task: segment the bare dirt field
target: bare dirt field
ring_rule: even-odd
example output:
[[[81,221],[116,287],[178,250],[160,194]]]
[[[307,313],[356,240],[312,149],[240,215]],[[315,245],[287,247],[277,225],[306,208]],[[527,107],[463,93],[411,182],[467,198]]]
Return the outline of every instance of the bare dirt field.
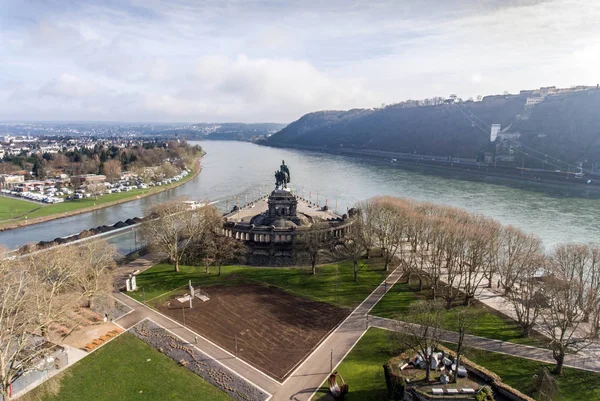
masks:
[[[195,299],[191,310],[187,302],[182,304],[175,298],[180,295],[173,294],[165,303],[156,306],[161,312],[182,323],[185,314],[185,325],[195,331],[233,353],[236,353],[236,334],[237,336],[237,356],[275,378],[282,380],[314,349],[327,333],[349,314],[350,310],[311,300],[285,292],[277,288],[259,285],[240,285],[236,286],[215,286],[202,288],[210,295],[210,300],[204,303]]]

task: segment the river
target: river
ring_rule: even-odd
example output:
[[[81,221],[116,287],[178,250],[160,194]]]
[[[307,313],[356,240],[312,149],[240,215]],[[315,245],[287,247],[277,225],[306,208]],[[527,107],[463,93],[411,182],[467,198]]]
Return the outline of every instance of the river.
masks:
[[[561,242],[581,242],[600,241],[600,200],[588,197],[585,189],[563,188],[551,185],[522,182],[512,182],[506,187],[507,179],[485,178],[475,181],[462,179],[454,172],[443,176],[404,170],[387,162],[301,150],[272,148],[241,142],[219,141],[197,141],[208,153],[202,160],[202,172],[186,184],[159,194],[88,213],[8,231],[0,232],[0,243],[12,249],[29,243],[66,236],[100,225],[112,225],[120,220],[143,215],[145,209],[154,203],[182,197],[194,200],[218,201],[218,206],[223,209],[234,206],[236,195],[241,205],[274,188],[274,172],[284,159],[290,168],[292,185],[296,192],[324,204],[326,198],[330,208],[343,212],[360,200],[384,194],[455,206],[494,218],[505,224],[511,224],[541,237],[547,248]],[[111,240],[120,245],[122,251],[134,246],[134,237],[130,234]]]

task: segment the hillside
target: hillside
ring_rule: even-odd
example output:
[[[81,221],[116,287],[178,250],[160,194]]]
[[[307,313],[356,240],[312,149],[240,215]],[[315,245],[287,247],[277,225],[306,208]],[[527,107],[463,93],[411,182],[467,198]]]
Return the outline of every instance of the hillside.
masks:
[[[575,162],[588,160],[588,164],[594,162],[600,162],[600,90],[589,91],[564,95],[551,96],[533,108],[529,120],[519,120],[510,130],[521,132],[521,143],[542,152],[569,162]],[[599,163],[596,168],[600,167]]]
[[[307,114],[270,137],[266,143],[275,146],[307,146],[335,149],[339,147],[471,158],[477,158],[483,150],[491,149],[489,139],[489,125],[497,123],[505,127],[511,124],[510,132],[521,132],[523,144],[570,162],[582,161],[586,158],[600,161],[600,108],[600,90],[551,96],[525,113],[526,95],[487,96],[480,102],[466,102],[458,104],[445,104],[430,106],[408,107],[404,104],[387,106],[381,109],[364,109],[344,111],[324,111]],[[520,120],[521,115],[529,115],[529,120]]]

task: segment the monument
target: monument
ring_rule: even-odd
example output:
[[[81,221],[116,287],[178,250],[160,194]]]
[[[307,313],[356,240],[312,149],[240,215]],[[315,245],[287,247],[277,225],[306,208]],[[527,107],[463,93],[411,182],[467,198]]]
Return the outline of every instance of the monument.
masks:
[[[249,249],[249,254],[246,259],[249,264],[284,266],[297,263],[294,244],[299,239],[307,232],[317,220],[328,224],[321,224],[323,235],[332,238],[341,237],[347,230],[350,223],[346,217],[312,203],[295,195],[289,185],[291,181],[290,168],[283,161],[278,170],[274,171],[275,188],[268,196],[253,203],[254,207],[242,207],[233,211],[225,216],[224,233],[228,236],[245,242]]]

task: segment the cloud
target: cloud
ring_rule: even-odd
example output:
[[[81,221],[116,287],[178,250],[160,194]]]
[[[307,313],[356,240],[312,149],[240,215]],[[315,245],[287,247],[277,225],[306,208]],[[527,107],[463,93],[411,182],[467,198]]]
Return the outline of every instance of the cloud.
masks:
[[[95,85],[91,82],[85,80],[73,75],[64,73],[49,82],[39,90],[39,94],[43,96],[50,96],[70,98],[74,98],[87,97],[93,95],[96,91]]]
[[[548,85],[566,86],[594,82],[600,62],[598,54],[600,3],[583,0],[467,0],[399,1],[383,0],[278,2],[267,0],[206,0],[201,3],[186,0],[60,1],[33,3],[8,0],[0,12],[0,33],[2,37],[3,83],[0,87],[0,118],[45,119],[97,119],[140,121],[291,121],[310,111],[373,106],[396,101],[456,93],[463,98]]]

